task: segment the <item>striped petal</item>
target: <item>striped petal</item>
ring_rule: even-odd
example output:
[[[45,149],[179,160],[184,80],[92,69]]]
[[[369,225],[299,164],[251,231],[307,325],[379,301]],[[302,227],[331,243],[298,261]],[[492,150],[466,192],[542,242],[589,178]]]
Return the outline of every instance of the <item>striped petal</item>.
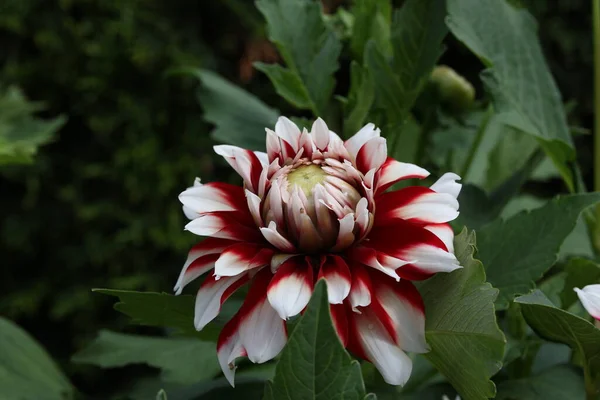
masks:
[[[240,200],[240,195],[244,193],[241,187],[223,183],[213,182],[215,183],[198,184],[185,190],[179,195],[179,199],[186,208],[199,215],[205,213],[219,211],[234,211],[246,208]]]
[[[325,259],[320,269],[318,278],[323,278],[327,283],[327,290],[329,303],[334,304],[341,304],[348,295],[351,287],[352,277],[348,266],[342,257],[335,255],[330,255],[325,257]]]
[[[423,179],[430,175],[428,171],[418,166],[413,164],[400,162],[388,156],[385,162],[378,171],[376,179],[376,192],[380,193],[384,191],[394,184],[401,180],[417,178],[418,179]]]
[[[375,137],[365,143],[358,152],[356,160],[356,165],[359,170],[365,174],[371,170],[377,170],[383,165],[387,158],[387,148],[386,139],[381,137]]]
[[[224,212],[215,212],[202,215],[188,223],[185,227],[186,230],[198,235],[231,240],[256,242],[261,240],[261,236],[258,229],[244,225],[239,222],[244,220],[244,217],[238,213]]]
[[[312,294],[314,283],[312,267],[303,257],[294,257],[285,261],[277,270],[273,278],[268,286],[267,295],[269,302],[279,315],[284,320],[300,313],[306,306]]]
[[[234,377],[236,367],[234,363],[236,358],[246,356],[246,352],[242,345],[239,333],[239,316],[235,316],[224,326],[219,335],[217,346],[217,354],[219,363],[225,377],[232,387],[234,387]]]
[[[365,268],[358,264],[352,264],[352,278],[351,289],[349,295],[350,303],[353,311],[360,312],[357,307],[365,307],[371,304],[372,285],[370,277]]]
[[[223,250],[215,264],[214,271],[215,276],[221,277],[234,276],[247,272],[253,269],[265,266],[270,264],[273,254],[273,250],[264,246],[251,243],[237,243]]]
[[[263,169],[263,166],[256,154],[252,151],[229,145],[219,145],[214,147],[215,153],[222,156],[243,179],[248,188],[257,193],[258,191],[260,175]]]
[[[377,199],[377,211],[375,214],[375,224],[380,226],[392,223],[394,218],[399,218],[412,221],[423,224],[433,224],[449,222],[455,219],[459,214],[458,210],[459,204],[456,198],[452,195],[448,193],[438,193],[428,188],[422,187],[414,186],[395,191],[381,194]]]
[[[217,280],[215,276],[208,276],[201,286],[196,296],[194,325],[197,330],[200,331],[219,314],[222,305],[229,296],[235,292],[235,291],[249,280],[247,274],[231,277],[225,277]]]
[[[357,159],[358,153],[365,143],[374,138],[380,137],[380,130],[373,125],[375,124],[369,123],[362,128],[354,135],[345,142],[344,145],[347,150],[353,161]]]

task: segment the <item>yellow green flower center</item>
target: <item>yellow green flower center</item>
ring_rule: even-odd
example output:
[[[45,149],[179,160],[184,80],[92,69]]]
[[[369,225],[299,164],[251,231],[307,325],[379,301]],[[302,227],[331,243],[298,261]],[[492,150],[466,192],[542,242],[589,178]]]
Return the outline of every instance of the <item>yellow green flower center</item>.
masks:
[[[322,170],[320,166],[313,164],[304,165],[297,168],[292,171],[286,176],[289,183],[288,189],[291,191],[297,185],[304,193],[307,197],[311,195],[314,187],[318,184],[323,183],[328,173]]]

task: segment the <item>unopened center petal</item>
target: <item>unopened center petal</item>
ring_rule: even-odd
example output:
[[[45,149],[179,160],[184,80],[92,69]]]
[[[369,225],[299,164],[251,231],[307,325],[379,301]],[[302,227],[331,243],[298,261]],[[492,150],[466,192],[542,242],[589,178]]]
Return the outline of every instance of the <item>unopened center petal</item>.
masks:
[[[299,187],[307,197],[311,196],[314,188],[317,184],[323,183],[328,174],[319,166],[315,164],[310,164],[301,166],[295,169],[288,174],[287,179],[289,184],[288,189],[291,192],[295,186]]]

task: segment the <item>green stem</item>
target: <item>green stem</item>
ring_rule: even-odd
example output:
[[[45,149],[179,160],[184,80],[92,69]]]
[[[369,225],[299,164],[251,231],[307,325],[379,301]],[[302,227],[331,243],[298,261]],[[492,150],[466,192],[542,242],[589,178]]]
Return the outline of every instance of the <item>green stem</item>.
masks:
[[[594,186],[594,191],[600,191],[600,101],[600,0],[592,0],[593,26],[594,66],[594,101],[595,105],[594,122]],[[600,204],[595,207],[595,225],[594,234],[592,238],[592,243],[597,255],[600,254]]]
[[[487,109],[478,129],[474,140],[469,151],[467,159],[464,164],[460,176],[465,179],[471,167],[478,149],[481,143],[487,129],[489,123],[493,114],[493,109],[490,104]]]

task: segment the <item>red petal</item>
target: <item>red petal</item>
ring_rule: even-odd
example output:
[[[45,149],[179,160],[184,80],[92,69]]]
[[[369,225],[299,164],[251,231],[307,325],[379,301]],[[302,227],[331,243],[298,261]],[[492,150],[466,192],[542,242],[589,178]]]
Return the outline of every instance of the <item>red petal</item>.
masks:
[[[422,179],[429,176],[429,172],[424,169],[413,164],[399,162],[391,157],[387,157],[386,161],[379,170],[376,177],[376,192],[381,193],[394,184],[401,180],[417,178],[418,179]]]
[[[334,327],[338,336],[344,347],[348,344],[348,322],[346,312],[346,306],[343,304],[330,304],[330,308],[331,316],[333,321]]]

